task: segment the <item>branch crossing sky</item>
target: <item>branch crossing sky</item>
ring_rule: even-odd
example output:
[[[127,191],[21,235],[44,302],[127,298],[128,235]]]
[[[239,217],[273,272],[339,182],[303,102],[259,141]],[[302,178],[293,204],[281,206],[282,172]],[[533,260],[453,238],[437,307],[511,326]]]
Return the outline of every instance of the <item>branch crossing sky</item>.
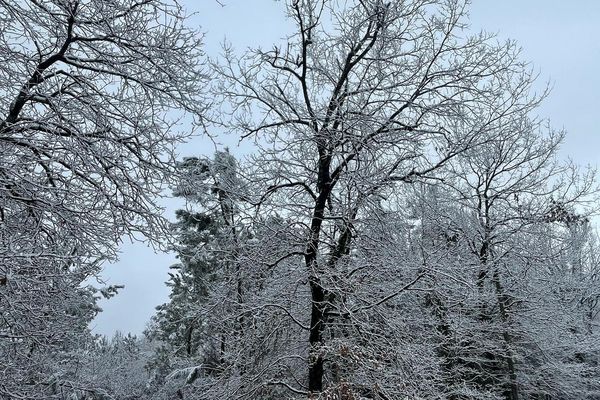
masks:
[[[554,128],[568,130],[566,142],[562,150],[563,157],[571,157],[577,164],[596,166],[600,161],[600,123],[598,118],[600,99],[600,1],[591,0],[564,1],[560,0],[473,0],[470,13],[472,29],[498,33],[498,40],[515,39],[523,49],[522,59],[529,61],[539,74],[540,90],[548,82],[553,90],[540,109],[540,116],[550,119]],[[176,262],[173,254],[156,254],[144,244],[125,243],[122,247],[122,254],[120,262],[105,267],[104,276],[109,284],[125,284],[124,288],[119,295],[101,304],[104,310],[91,325],[95,333],[111,335],[117,330],[140,334],[158,305],[166,301],[169,291],[165,284],[169,266]],[[284,18],[284,5],[282,1],[266,0],[221,0],[222,6],[215,0],[184,0],[183,4],[193,15],[189,22],[194,27],[200,26],[206,34],[204,41],[207,54],[214,57],[220,53],[220,45],[225,37],[238,50],[260,46],[267,48],[286,35],[290,28]],[[180,156],[212,155],[215,146],[205,138],[197,138],[179,148]],[[175,208],[182,206],[180,202],[166,201],[167,215],[172,220]],[[226,137],[218,139],[236,152],[237,138]]]

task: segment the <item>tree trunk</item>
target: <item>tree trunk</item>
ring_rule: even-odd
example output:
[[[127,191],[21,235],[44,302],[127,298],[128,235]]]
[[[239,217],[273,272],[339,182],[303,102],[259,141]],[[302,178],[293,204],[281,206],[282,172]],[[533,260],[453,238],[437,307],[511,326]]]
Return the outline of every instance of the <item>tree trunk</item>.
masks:
[[[329,169],[331,160],[320,151],[319,169],[317,185],[319,194],[316,200],[311,223],[310,236],[306,249],[305,258],[305,264],[308,270],[311,295],[311,315],[309,339],[309,353],[308,386],[310,393],[320,393],[323,389],[324,361],[321,352],[323,333],[325,326],[326,290],[322,287],[320,276],[322,272],[317,260],[318,250],[320,242],[320,234],[325,213],[326,204],[332,189],[332,184],[330,180]]]

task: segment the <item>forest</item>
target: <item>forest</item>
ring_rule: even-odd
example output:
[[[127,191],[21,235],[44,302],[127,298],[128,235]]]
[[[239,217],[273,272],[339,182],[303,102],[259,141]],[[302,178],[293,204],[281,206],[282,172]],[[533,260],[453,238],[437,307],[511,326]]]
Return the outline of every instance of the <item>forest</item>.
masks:
[[[175,0],[0,0],[0,399],[22,400],[285,400],[600,400],[600,241],[593,222],[600,203],[596,172],[560,155],[565,134],[537,113],[548,92],[536,90],[537,75],[514,41],[501,41],[493,34],[469,31],[469,0],[280,0],[271,5],[285,8],[291,32],[283,42],[238,53],[225,43],[220,57],[206,56],[201,30],[191,26],[185,7]],[[142,336],[117,333],[112,339],[93,333],[89,323],[102,311],[98,302],[119,295],[120,286],[103,284],[102,267],[118,258],[120,246],[127,240],[148,242],[159,251],[175,252],[178,262],[169,268],[169,299],[157,309]],[[215,139],[215,132],[235,138],[252,150],[244,157],[225,147],[206,149],[205,155],[185,153],[185,142],[198,135]],[[186,203],[174,216],[163,213],[160,201],[169,196]]]

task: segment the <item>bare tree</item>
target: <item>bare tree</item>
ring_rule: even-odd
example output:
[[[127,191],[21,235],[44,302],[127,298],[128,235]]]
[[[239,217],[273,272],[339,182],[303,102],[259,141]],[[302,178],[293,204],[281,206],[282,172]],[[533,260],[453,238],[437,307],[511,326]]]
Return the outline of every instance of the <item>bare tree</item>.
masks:
[[[61,345],[66,330],[81,328],[76,314],[66,298],[76,298],[82,284],[99,271],[98,259],[115,258],[118,244],[124,236],[158,239],[165,231],[156,201],[172,173],[173,165],[171,153],[175,144],[185,137],[174,123],[186,114],[198,122],[207,109],[202,94],[204,78],[198,34],[186,28],[181,7],[175,2],[152,0],[128,1],[31,0],[27,1],[0,1],[0,275],[0,353],[2,359],[25,365],[47,346]],[[11,367],[3,368],[0,395],[12,398],[20,391],[35,393],[52,369],[42,361],[40,368],[11,373]]]
[[[512,400],[542,396],[553,398],[582,398],[597,390],[588,372],[582,373],[588,366],[582,361],[570,371],[550,366],[570,363],[564,353],[593,352],[598,350],[597,333],[589,331],[584,334],[581,327],[585,306],[576,305],[580,298],[591,299],[590,288],[593,282],[594,261],[581,255],[581,246],[590,242],[587,217],[581,213],[588,212],[595,188],[593,172],[580,173],[574,165],[558,162],[557,152],[565,133],[551,130],[525,114],[498,119],[490,129],[493,133],[484,146],[470,149],[454,159],[448,166],[452,172],[442,185],[420,191],[421,207],[418,213],[421,226],[421,235],[417,248],[422,255],[424,267],[432,269],[429,291],[425,303],[437,320],[436,330],[440,337],[438,352],[442,358],[450,399],[465,396],[498,396]],[[586,336],[586,344],[581,346],[572,338]],[[572,271],[588,271],[573,279]],[[567,226],[567,235],[559,225]]]
[[[395,236],[383,222],[401,211],[389,201],[401,183],[444,179],[444,167],[458,156],[489,141],[492,135],[485,135],[498,119],[529,111],[539,100],[528,95],[533,78],[519,59],[514,43],[495,44],[489,35],[465,36],[466,2],[456,1],[410,1],[386,2],[375,0],[342,3],[312,0],[294,0],[286,5],[296,30],[286,43],[269,51],[255,50],[238,59],[228,50],[225,62],[216,67],[223,80],[219,90],[229,102],[232,118],[226,122],[245,138],[253,138],[259,150],[253,157],[248,178],[259,195],[249,201],[266,213],[279,213],[288,223],[297,240],[286,242],[288,250],[271,251],[265,248],[256,264],[262,266],[264,275],[292,278],[277,292],[289,294],[286,307],[277,301],[278,321],[287,319],[289,328],[285,355],[262,354],[269,366],[246,368],[236,392],[239,397],[249,397],[258,392],[275,396],[269,386],[282,388],[282,393],[352,398],[354,392],[387,398],[424,395],[405,386],[406,365],[383,353],[401,351],[401,336],[390,340],[390,331],[403,325],[388,325],[383,308],[397,309],[400,295],[416,287],[424,275],[418,268],[401,269],[393,249],[406,242],[401,233]],[[342,330],[373,326],[354,340]],[[307,371],[302,378],[295,373],[299,360],[305,360]],[[391,379],[380,372],[383,365],[398,375]],[[366,360],[346,376],[357,358]],[[276,334],[265,330],[259,337]],[[262,297],[263,306],[271,303]]]

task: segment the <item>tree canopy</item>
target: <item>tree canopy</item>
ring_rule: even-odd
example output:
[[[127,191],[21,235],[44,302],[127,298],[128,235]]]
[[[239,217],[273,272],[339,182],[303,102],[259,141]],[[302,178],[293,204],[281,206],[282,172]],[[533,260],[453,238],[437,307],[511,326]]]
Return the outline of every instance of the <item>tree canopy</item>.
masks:
[[[523,400],[594,399],[600,397],[599,274],[598,240],[592,222],[597,188],[595,174],[561,158],[558,152],[565,135],[537,116],[538,107],[547,94],[533,91],[536,77],[513,41],[500,42],[491,34],[469,32],[467,0],[293,0],[282,2],[294,32],[271,50],[249,49],[240,55],[226,46],[222,56],[205,61],[198,32],[187,28],[181,4],[159,0],[68,0],[0,2],[0,193],[0,397],[11,399],[374,399]],[[121,240],[142,237],[177,254],[169,273],[170,298],[158,308],[142,337],[118,334],[111,340],[90,334],[88,324],[100,310],[96,300],[117,294],[119,286],[95,287],[104,260],[115,258]],[[252,145],[252,153],[243,159],[222,148],[210,155],[175,156],[174,149],[190,133],[182,133],[182,120],[210,135],[221,129]],[[157,200],[168,186],[186,204],[170,223],[161,215]]]

